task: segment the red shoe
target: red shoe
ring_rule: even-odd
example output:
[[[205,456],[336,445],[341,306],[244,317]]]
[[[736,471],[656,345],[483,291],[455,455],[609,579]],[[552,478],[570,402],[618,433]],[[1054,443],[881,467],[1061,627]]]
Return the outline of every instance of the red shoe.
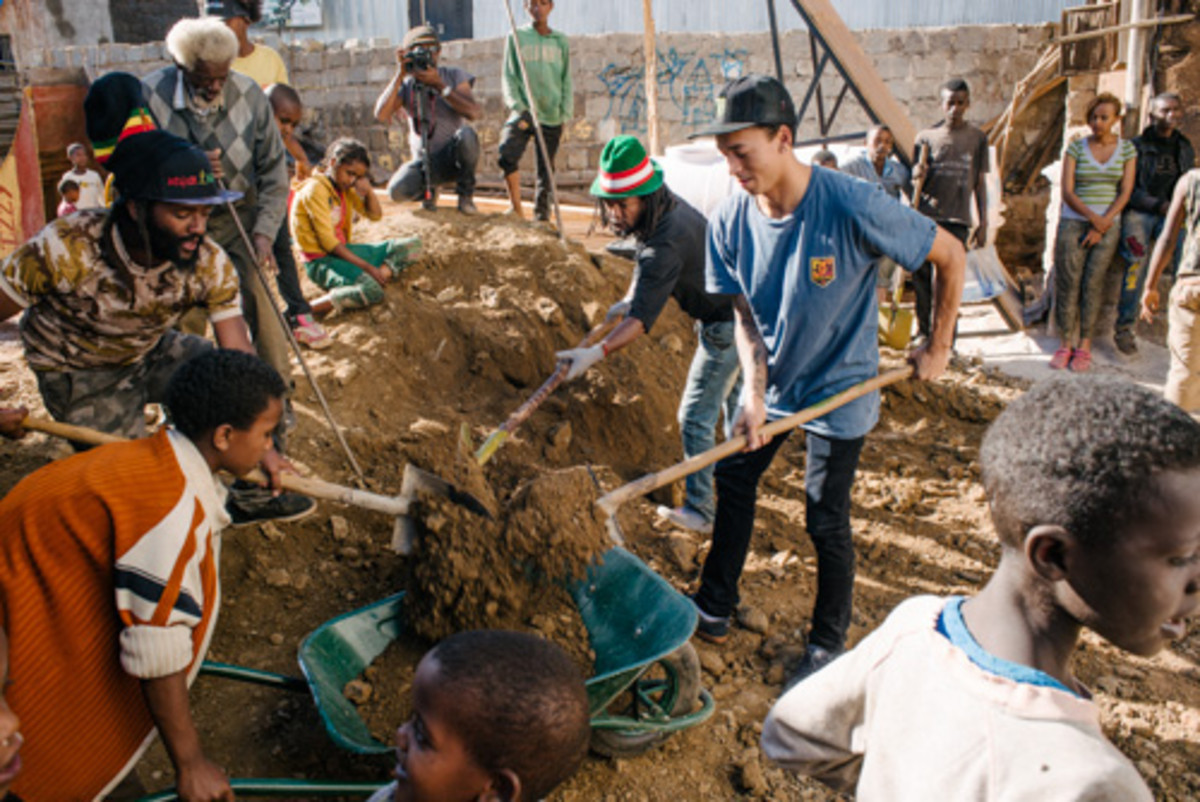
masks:
[[[1089,350],[1083,349],[1075,349],[1069,363],[1069,369],[1073,372],[1086,372],[1090,370],[1092,363],[1092,356]]]
[[[1050,369],[1060,370],[1066,368],[1072,359],[1073,352],[1071,348],[1061,347],[1053,355],[1049,363]]]

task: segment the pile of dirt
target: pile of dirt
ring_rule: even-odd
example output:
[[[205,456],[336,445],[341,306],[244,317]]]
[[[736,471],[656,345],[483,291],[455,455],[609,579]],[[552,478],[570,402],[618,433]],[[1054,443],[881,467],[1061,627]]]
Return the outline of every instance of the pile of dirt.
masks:
[[[605,529],[604,518],[595,505],[597,490],[586,466],[546,473],[522,484],[497,518],[486,519],[445,498],[431,498],[421,502],[422,535],[409,561],[411,576],[405,601],[407,617],[417,634],[433,641],[459,631],[490,628],[522,629],[534,615],[557,605],[552,600],[564,597],[563,581],[584,577],[587,567],[612,546]],[[575,655],[587,649],[585,644],[562,644]],[[591,661],[582,667],[590,672]]]

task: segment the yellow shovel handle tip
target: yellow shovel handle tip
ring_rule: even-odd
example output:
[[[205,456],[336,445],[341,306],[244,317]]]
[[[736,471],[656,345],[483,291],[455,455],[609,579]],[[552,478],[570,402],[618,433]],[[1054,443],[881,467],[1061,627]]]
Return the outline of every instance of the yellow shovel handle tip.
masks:
[[[508,435],[507,431],[501,429],[492,433],[484,442],[475,453],[475,459],[481,465],[486,464],[504,442]]]

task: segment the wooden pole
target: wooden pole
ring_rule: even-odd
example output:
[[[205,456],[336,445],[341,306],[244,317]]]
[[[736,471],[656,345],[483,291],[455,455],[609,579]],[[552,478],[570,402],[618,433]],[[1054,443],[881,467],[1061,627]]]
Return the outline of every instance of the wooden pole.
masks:
[[[534,97],[530,85],[517,33],[517,28],[509,0],[503,0],[510,27],[510,44],[513,50],[532,118],[536,142],[546,170],[551,202],[553,206],[560,240],[566,240],[559,201],[554,170],[542,131]]]
[[[1135,136],[1140,130],[1140,111],[1145,60],[1145,46],[1149,30],[1145,28],[1133,27],[1128,34],[1125,85],[1125,98],[1126,110],[1124,128],[1126,136]],[[1130,4],[1130,14],[1129,23],[1135,26],[1147,17],[1145,0],[1133,0]]]
[[[651,0],[643,0],[644,36],[644,56],[645,60],[644,75],[644,92],[646,100],[647,110],[648,144],[650,156],[661,155],[658,126],[656,33]]]

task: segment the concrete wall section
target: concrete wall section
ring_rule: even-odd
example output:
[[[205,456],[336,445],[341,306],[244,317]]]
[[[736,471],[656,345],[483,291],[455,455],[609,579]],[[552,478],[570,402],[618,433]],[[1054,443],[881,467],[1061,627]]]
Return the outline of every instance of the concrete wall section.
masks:
[[[31,58],[52,50],[73,46],[86,46],[113,41],[113,31],[108,0],[9,0],[0,5],[0,32],[11,36],[14,57],[19,67],[29,64]]]
[[[972,120],[982,123],[1001,113],[1014,85],[1034,64],[1051,37],[1049,26],[995,26],[967,28],[861,32],[859,39],[889,87],[921,128],[939,120],[938,85],[950,76],[964,76],[973,86]],[[307,104],[305,126],[323,142],[345,134],[365,140],[372,152],[379,178],[407,158],[406,132],[398,125],[383,126],[372,118],[373,103],[396,69],[393,48],[379,40],[330,47],[316,42],[282,47],[293,81]],[[602,145],[616,133],[645,135],[647,128],[641,36],[632,34],[572,38],[576,117],[568,126],[557,162],[562,185],[581,189],[591,181]],[[750,72],[774,71],[768,35],[664,34],[659,40],[658,92],[662,142],[677,143],[716,115],[715,98],[726,79]],[[442,55],[443,64],[460,66],[477,76],[476,93],[485,115],[476,125],[484,150],[481,178],[484,183],[500,184],[496,150],[505,115],[499,79],[502,39],[447,42]],[[165,63],[161,45],[106,45],[95,48],[62,50],[48,54],[44,67],[79,67],[86,63],[93,75],[119,68],[142,75]],[[788,86],[799,100],[813,74],[806,33],[788,33],[782,41]],[[862,132],[869,124],[866,116],[851,97],[846,102],[832,133]],[[801,124],[800,138],[816,137],[817,130],[811,114]],[[841,82],[827,78],[826,97],[833,97]],[[532,153],[527,153],[523,174],[532,177]]]

